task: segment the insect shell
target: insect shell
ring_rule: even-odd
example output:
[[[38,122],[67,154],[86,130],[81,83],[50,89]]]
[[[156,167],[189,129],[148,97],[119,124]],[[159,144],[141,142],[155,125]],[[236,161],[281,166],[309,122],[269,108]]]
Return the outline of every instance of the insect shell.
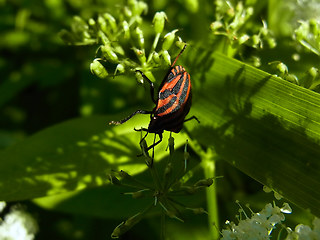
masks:
[[[159,88],[158,98],[156,106],[153,110],[153,112],[151,115],[151,120],[149,124],[148,131],[151,133],[155,133],[160,134],[165,130],[177,133],[181,131],[185,118],[189,112],[191,105],[192,94],[191,93],[191,87],[190,76],[182,66],[176,66],[172,67],[162,82]]]
[[[190,110],[192,97],[190,76],[188,72],[186,72],[185,68],[181,66],[174,66],[177,60],[184,50],[186,46],[186,44],[174,61],[159,87],[157,100],[154,99],[154,87],[152,82],[139,70],[137,70],[145,80],[149,82],[151,91],[151,96],[153,101],[156,105],[152,111],[138,110],[126,118],[120,121],[113,121],[108,124],[119,124],[124,123],[137,114],[150,114],[151,119],[148,128],[143,128],[136,131],[146,131],[147,133],[141,140],[141,142],[145,139],[148,133],[153,133],[158,134],[160,139],[156,142],[147,148],[147,150],[151,149],[162,141],[162,135],[165,130],[177,133],[179,133],[183,127],[183,123],[192,119],[199,121],[194,115],[188,119],[185,119]]]

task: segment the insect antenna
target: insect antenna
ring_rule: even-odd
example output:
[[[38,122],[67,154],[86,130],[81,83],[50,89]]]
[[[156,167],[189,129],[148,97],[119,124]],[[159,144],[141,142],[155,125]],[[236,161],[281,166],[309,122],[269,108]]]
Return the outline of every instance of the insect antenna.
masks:
[[[185,44],[183,48],[177,56],[171,66],[172,67],[173,67],[178,59],[185,49],[187,45]]]

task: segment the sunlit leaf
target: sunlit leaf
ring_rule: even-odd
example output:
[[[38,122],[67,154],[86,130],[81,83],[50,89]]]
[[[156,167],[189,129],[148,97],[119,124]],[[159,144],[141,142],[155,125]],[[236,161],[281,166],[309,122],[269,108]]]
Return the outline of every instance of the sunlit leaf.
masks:
[[[147,169],[143,159],[136,156],[141,152],[139,145],[140,133],[133,130],[134,127],[138,128],[147,126],[149,118],[148,116],[137,116],[125,124],[114,127],[107,124],[112,118],[105,116],[100,116],[71,120],[44,130],[5,150],[0,153],[0,167],[1,171],[0,178],[0,199],[6,201],[28,199],[71,191],[80,190],[85,188],[108,184],[107,175],[113,170],[124,170],[134,175]],[[163,143],[155,150],[159,159],[168,154],[165,150],[167,144],[168,134],[165,134]],[[176,141],[177,146],[182,145],[186,138],[177,136]],[[113,116],[112,120],[122,118],[119,116]],[[153,141],[153,136],[148,137],[148,141]]]
[[[205,146],[214,148],[220,158],[224,159],[248,175],[276,191],[289,200],[301,207],[310,209],[312,213],[320,216],[320,145],[320,95],[316,93],[280,79],[235,60],[219,54],[215,54],[205,61],[212,63],[204,75],[194,73],[193,77],[197,90],[195,94],[192,112],[201,121],[201,125],[188,125],[191,136]],[[197,55],[201,62],[201,57]]]

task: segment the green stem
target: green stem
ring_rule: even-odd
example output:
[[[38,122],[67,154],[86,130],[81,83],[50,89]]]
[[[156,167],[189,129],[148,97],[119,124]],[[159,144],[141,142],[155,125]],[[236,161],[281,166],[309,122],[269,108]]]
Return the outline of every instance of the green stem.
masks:
[[[154,41],[148,57],[147,63],[151,61],[153,54],[153,53],[155,50],[158,43],[160,37],[160,33],[157,33],[154,39]]]
[[[212,238],[212,239],[216,240],[220,238],[219,229],[218,207],[217,200],[216,184],[215,175],[215,165],[214,154],[207,154],[203,156],[202,160],[202,164],[204,171],[205,178],[213,178],[214,184],[206,189],[207,205],[207,207],[209,224],[209,228]]]
[[[155,164],[153,163],[154,164],[150,167],[149,168],[150,172],[155,184],[156,189],[160,190],[159,191],[163,189],[160,179],[159,175],[156,168],[155,169]]]
[[[207,206],[208,218],[209,228],[211,239],[216,240],[220,238],[219,225],[218,207],[217,198],[216,183],[215,174],[215,161],[216,155],[215,151],[209,148],[205,152],[202,148],[196,141],[192,140],[189,143],[192,148],[201,156],[201,166],[204,170],[205,178],[213,178],[213,182],[212,186],[206,188]]]

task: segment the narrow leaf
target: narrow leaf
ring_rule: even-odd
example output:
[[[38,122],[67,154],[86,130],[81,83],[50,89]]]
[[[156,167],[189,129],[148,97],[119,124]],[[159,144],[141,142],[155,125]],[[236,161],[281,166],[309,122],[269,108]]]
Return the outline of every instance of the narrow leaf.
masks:
[[[320,217],[320,95],[316,93],[273,76],[237,61],[216,53],[211,56],[196,55],[200,62],[195,62],[195,66],[210,63],[205,74],[196,73],[192,74],[195,87],[194,100],[191,114],[197,116],[202,123],[198,125],[188,125],[191,136],[205,146],[214,148],[219,156],[261,183],[270,187],[294,203],[301,207],[310,209],[316,215]]]

